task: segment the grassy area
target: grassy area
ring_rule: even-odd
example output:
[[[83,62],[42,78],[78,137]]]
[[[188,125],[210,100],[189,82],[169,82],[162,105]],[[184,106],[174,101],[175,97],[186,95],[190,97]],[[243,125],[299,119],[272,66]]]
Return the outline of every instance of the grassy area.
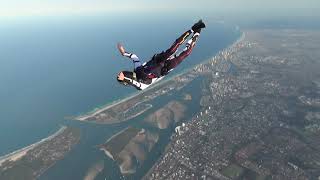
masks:
[[[132,127],[130,127],[128,128],[119,134],[113,137],[104,145],[103,145],[113,156],[117,154],[122,151],[123,148],[128,144],[130,140],[136,136],[141,129],[136,128]]]
[[[231,164],[231,165],[227,167],[227,168],[222,171],[222,174],[229,177],[233,179],[239,177],[244,171],[245,170],[241,167],[235,164]]]

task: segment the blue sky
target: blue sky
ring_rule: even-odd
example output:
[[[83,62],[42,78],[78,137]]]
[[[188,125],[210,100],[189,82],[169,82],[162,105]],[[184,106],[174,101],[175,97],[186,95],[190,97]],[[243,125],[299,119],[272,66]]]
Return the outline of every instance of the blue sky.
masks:
[[[47,16],[70,15],[85,14],[108,13],[110,14],[115,13],[123,13],[138,12],[142,13],[155,12],[165,12],[188,13],[188,11],[195,12],[209,13],[218,12],[259,12],[260,10],[268,12],[269,11],[274,11],[293,14],[295,13],[308,14],[310,15],[319,13],[320,5],[320,0],[120,0],[122,1],[116,0],[0,0],[0,17],[23,16]],[[302,9],[298,12],[291,12],[297,10],[295,9]]]

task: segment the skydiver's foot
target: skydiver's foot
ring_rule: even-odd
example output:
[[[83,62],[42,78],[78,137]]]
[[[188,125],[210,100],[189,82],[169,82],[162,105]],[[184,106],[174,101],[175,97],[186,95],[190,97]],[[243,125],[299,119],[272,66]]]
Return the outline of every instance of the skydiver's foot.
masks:
[[[193,25],[191,29],[195,32],[196,32],[200,33],[201,29],[206,27],[206,25],[201,21],[203,20],[199,20],[198,22]]]

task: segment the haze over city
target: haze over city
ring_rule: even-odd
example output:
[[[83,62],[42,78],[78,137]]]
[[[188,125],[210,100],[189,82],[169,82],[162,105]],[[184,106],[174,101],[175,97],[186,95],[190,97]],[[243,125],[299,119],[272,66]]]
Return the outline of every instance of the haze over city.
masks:
[[[120,0],[0,0],[0,179],[7,180],[73,180],[128,180],[199,179],[240,180],[244,179],[257,180],[293,180],[320,179],[320,0]]]
[[[205,14],[211,14],[222,13],[227,16],[239,13],[245,14],[249,13],[252,14],[275,13],[279,15],[319,15],[320,2],[316,0],[308,0],[304,1],[298,0],[283,0],[279,1],[275,0],[203,0],[199,1],[189,0],[182,1],[158,0],[152,1],[142,0],[136,1],[124,0],[120,1],[110,0],[95,0],[89,1],[81,0],[77,1],[73,0],[60,0],[56,1],[52,0],[41,1],[35,0],[26,1],[16,0],[4,1],[0,2],[0,17],[10,17],[33,16],[56,16],[101,14],[116,15],[120,13],[146,13],[151,12],[159,14],[163,13],[188,14],[200,13]]]

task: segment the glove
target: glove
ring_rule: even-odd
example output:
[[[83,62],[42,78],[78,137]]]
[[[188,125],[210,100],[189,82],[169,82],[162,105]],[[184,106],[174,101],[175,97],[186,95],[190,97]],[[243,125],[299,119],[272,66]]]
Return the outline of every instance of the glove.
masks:
[[[123,46],[119,43],[118,42],[117,47],[118,49],[122,56],[123,55],[125,54],[125,50]]]
[[[201,29],[206,27],[204,23],[203,24],[202,20],[199,20],[198,22],[193,25],[191,29],[195,32],[199,32],[200,34]]]

